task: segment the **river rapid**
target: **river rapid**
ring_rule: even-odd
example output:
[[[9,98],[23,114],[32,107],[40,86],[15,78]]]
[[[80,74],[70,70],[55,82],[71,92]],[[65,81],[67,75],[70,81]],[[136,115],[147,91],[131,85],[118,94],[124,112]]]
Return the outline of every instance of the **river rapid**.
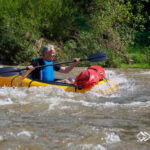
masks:
[[[107,77],[112,81],[118,84],[119,86],[118,92],[111,95],[106,94],[104,95],[97,93],[93,90],[84,94],[76,93],[68,93],[61,89],[53,87],[40,87],[22,88],[4,87],[0,88],[0,150],[149,150],[150,148],[150,70],[134,69],[106,69]],[[75,76],[81,72],[82,68],[77,68],[67,76]],[[56,74],[57,77],[63,77],[59,74]]]

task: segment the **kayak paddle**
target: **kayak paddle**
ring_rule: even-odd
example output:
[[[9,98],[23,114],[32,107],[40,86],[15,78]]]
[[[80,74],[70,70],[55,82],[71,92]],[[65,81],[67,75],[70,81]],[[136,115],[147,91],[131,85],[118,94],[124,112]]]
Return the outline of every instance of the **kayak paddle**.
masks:
[[[81,61],[86,61],[95,62],[102,61],[106,60],[106,53],[104,52],[100,52],[93,54],[86,58],[82,59],[79,60]],[[63,62],[57,63],[56,63],[49,65],[36,66],[34,67],[35,69],[49,66],[53,66],[58,65],[72,63],[76,61],[74,60],[70,61]],[[5,71],[3,72],[4,71],[0,72],[0,74],[2,74],[12,72],[20,72],[25,70],[29,70],[27,66],[26,68],[13,70],[11,71],[12,70],[8,71]]]

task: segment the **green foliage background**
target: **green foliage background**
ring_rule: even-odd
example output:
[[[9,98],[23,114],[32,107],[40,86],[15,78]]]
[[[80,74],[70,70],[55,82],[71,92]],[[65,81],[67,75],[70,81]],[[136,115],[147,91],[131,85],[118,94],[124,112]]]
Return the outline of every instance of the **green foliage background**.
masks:
[[[83,58],[95,52],[104,51],[108,54],[108,60],[99,64],[105,67],[128,67],[128,65],[136,67],[143,67],[150,68],[150,27],[149,29],[150,4],[149,0],[76,0],[6,0],[0,0],[0,62],[4,64],[14,65],[15,64],[28,64],[33,57],[40,57],[42,46],[48,43],[54,44],[57,52],[57,61],[63,61],[70,60],[75,57]],[[92,65],[87,62],[81,62],[79,66],[85,66]]]

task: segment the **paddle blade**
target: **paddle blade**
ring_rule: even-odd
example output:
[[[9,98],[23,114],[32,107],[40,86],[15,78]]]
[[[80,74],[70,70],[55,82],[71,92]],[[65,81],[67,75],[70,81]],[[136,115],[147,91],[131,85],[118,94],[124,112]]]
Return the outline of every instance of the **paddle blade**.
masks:
[[[6,77],[18,74],[17,70],[16,72],[17,69],[12,67],[3,67],[5,68],[0,68],[0,76],[2,76]]]
[[[27,67],[23,69],[19,69],[10,67],[3,67],[5,68],[0,68],[0,76],[4,76],[10,75],[11,77],[11,75],[20,74],[18,73],[24,70],[28,70],[28,68]],[[5,75],[3,75],[3,74],[4,74]]]
[[[89,60],[91,62],[95,62],[102,61],[106,60],[106,53],[104,52],[98,52],[100,53],[96,53],[91,55],[86,59]]]

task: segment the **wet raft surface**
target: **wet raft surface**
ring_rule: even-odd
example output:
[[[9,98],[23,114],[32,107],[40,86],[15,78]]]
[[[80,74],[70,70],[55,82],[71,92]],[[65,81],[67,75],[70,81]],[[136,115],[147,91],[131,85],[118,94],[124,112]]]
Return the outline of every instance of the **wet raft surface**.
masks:
[[[138,138],[137,136],[141,131],[150,134],[150,83],[150,70],[123,69],[121,70],[117,69],[115,70],[111,69],[106,71],[108,77],[113,81],[119,84],[119,92],[110,96],[106,94],[105,96],[94,92],[95,88],[99,87],[95,87],[90,91],[85,94],[73,93],[69,93],[65,92],[61,89],[53,87],[42,87],[20,88],[10,88],[6,87],[0,88],[0,149],[3,150],[74,150],[124,150],[128,149],[141,150],[149,150],[150,144],[150,140],[144,141],[140,141],[142,137]],[[76,70],[70,75],[74,76],[81,71]],[[57,73],[58,78],[61,76]]]

